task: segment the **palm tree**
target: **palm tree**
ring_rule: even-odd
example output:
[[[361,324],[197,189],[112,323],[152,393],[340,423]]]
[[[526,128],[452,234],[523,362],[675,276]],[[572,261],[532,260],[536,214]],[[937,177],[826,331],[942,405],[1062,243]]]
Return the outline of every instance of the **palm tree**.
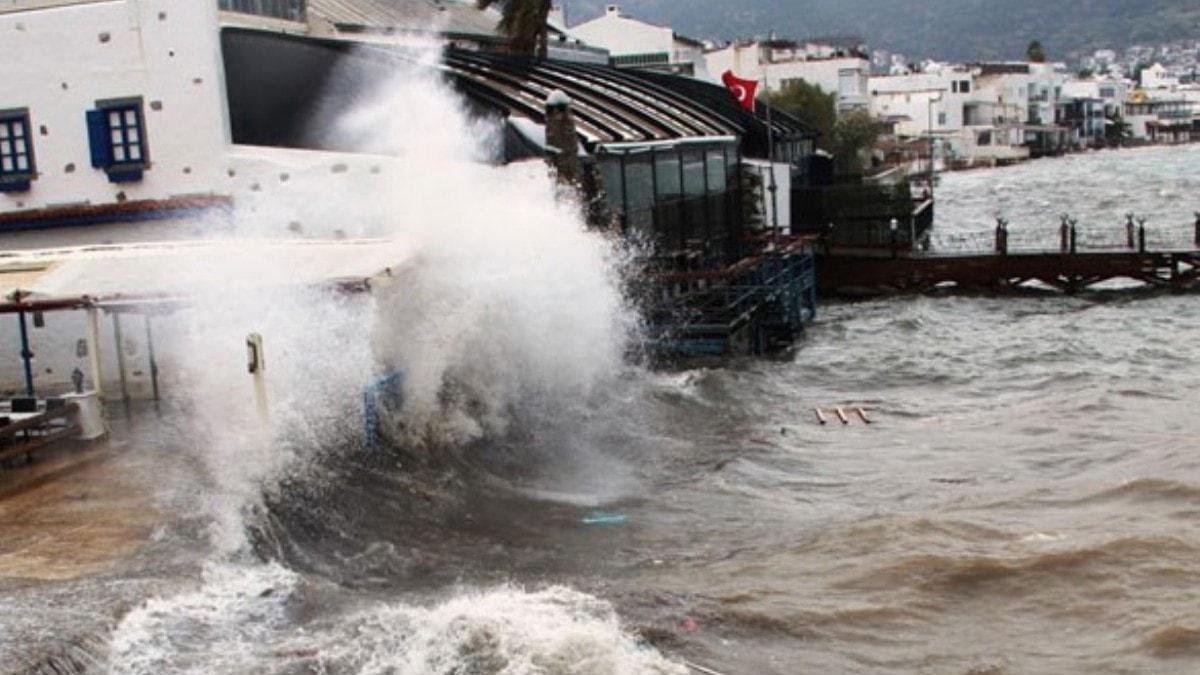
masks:
[[[501,12],[501,18],[497,26],[503,34],[509,37],[511,49],[516,53],[536,56],[546,59],[548,50],[548,31],[547,22],[552,0],[476,0],[477,7],[482,10],[497,5]]]

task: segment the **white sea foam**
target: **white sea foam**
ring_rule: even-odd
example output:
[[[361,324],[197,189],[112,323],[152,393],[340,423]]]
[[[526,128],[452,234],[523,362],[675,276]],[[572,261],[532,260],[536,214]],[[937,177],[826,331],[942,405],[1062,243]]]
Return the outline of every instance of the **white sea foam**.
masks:
[[[566,587],[554,587],[532,592],[508,586],[485,590],[464,592],[445,602],[428,606],[382,604],[306,626],[295,626],[289,612],[301,583],[297,575],[275,565],[251,567],[209,565],[201,588],[169,598],[155,599],[129,613],[113,633],[109,663],[113,672],[127,674],[250,672],[321,672],[373,674],[436,675],[471,672],[519,675],[530,673],[573,673],[581,675],[682,675],[686,670],[641,644],[623,627],[610,604]]]

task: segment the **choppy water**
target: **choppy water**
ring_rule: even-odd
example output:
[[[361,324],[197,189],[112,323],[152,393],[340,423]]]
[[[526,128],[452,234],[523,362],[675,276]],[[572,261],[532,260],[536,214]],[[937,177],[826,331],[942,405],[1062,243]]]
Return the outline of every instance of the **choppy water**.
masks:
[[[1194,413],[1200,381],[1200,305],[1194,295],[1151,298],[912,298],[827,306],[796,358],[666,374],[632,370],[586,400],[537,403],[507,435],[427,452],[329,446],[313,461],[267,484],[262,502],[243,514],[252,546],[233,555],[206,549],[203,518],[164,496],[165,524],[142,555],[103,575],[66,585],[1,586],[10,612],[0,650],[12,654],[22,639],[60,630],[80,667],[123,673],[687,673],[686,660],[731,675],[769,673],[1200,673],[1200,422]],[[1187,148],[1094,154],[946,177],[939,199],[942,222],[989,225],[998,211],[1017,221],[1069,201],[1072,212],[1120,215],[1131,200],[1146,214],[1191,213],[1183,199],[1200,181],[1200,152]],[[814,406],[867,406],[875,425],[817,425]],[[177,455],[146,456],[146,488],[175,496],[179,484],[152,480],[157,463],[188,467]],[[618,517],[605,524],[584,524],[598,512]]]

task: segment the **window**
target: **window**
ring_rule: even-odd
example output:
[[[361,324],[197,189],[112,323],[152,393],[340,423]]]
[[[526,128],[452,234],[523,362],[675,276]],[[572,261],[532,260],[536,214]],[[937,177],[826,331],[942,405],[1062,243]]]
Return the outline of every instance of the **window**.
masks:
[[[306,0],[219,0],[219,9],[223,10],[300,22],[305,21],[306,17]]]
[[[0,192],[19,192],[28,190],[36,172],[30,130],[28,109],[17,110],[0,111]]]
[[[141,180],[144,170],[149,167],[149,160],[142,102],[140,98],[98,101],[96,110],[89,111],[87,116],[93,168],[104,169],[112,183],[131,182]]]
[[[657,200],[659,201],[679,199],[682,195],[682,180],[680,158],[677,149],[655,151],[655,158],[656,172],[654,176],[657,188]]]
[[[938,119],[937,124],[942,127],[946,126],[947,122],[947,112],[938,112]]]

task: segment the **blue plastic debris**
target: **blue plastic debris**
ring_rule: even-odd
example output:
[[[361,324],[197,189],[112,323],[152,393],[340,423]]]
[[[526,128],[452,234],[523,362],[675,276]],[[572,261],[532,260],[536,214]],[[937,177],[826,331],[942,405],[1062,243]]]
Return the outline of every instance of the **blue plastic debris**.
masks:
[[[621,514],[611,513],[596,512],[586,515],[582,520],[583,524],[588,525],[615,525],[624,524],[628,522],[627,516]]]

